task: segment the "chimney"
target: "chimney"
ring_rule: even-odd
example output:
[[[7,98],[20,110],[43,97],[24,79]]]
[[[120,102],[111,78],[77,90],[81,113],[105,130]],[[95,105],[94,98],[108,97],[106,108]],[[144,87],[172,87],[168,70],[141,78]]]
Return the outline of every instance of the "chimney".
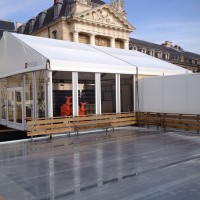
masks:
[[[16,22],[16,29],[17,29],[24,24],[20,22]]]
[[[165,41],[164,45],[163,43],[162,45],[170,48],[173,48],[173,43],[170,41]]]
[[[62,7],[63,1],[64,0],[54,0],[54,18],[57,18],[59,15]]]
[[[22,33],[23,35],[26,25],[24,24],[20,24],[22,25],[16,28],[17,29],[17,33]],[[16,24],[16,26],[17,26],[17,25]]]

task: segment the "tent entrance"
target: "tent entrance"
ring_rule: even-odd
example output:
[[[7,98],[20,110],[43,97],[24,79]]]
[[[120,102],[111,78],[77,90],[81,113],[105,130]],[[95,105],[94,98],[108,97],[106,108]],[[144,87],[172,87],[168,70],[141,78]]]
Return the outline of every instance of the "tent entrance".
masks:
[[[7,120],[10,127],[22,129],[23,125],[23,92],[22,88],[8,88],[7,92],[8,102],[8,115]]]

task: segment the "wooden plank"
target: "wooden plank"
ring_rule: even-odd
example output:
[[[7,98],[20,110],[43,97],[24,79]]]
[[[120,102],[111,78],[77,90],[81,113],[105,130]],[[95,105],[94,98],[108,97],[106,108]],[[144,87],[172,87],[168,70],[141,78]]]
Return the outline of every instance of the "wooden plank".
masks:
[[[126,126],[131,125],[136,125],[137,123],[133,121],[125,121],[125,122],[111,123],[111,126],[114,127]]]
[[[44,118],[34,119],[31,121],[27,121],[27,125],[45,124],[52,123],[52,122],[55,123],[63,122],[68,121],[70,122],[84,120],[88,120],[103,119],[115,117],[117,116],[118,117],[122,117],[133,116],[136,114],[134,113],[128,113],[116,114],[112,113],[114,114],[97,115],[92,115],[80,117],[81,116],[77,117],[70,117],[54,118],[46,119]]]
[[[62,118],[60,119],[43,120],[37,120],[29,121],[27,122],[27,126],[34,125],[40,125],[44,124],[59,123],[69,122],[73,119],[71,118]]]
[[[52,129],[60,128],[69,127],[73,126],[73,123],[62,123],[60,124],[53,124],[41,125],[29,126],[27,127],[27,131],[34,131],[38,130],[39,131],[41,129],[49,129],[54,128]]]
[[[137,119],[135,118],[137,117],[128,117],[126,118],[119,118],[113,119],[109,122],[118,122],[131,121],[135,121],[135,123]]]
[[[188,120],[172,120],[166,119],[162,122],[166,124],[168,123],[181,124],[196,125],[200,125],[200,122],[196,121]]]
[[[64,133],[74,131],[74,128],[70,127],[67,128],[55,129],[46,130],[46,129],[39,131],[31,132],[27,132],[27,136],[31,136],[42,135],[53,134]]]
[[[190,126],[175,124],[165,124],[161,127],[170,128],[184,129],[187,130],[200,130],[200,127],[194,126]]]

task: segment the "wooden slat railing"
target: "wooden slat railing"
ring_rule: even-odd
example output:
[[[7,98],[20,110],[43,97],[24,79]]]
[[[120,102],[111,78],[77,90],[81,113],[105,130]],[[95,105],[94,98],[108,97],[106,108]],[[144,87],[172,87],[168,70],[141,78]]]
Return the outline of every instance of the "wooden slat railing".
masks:
[[[75,117],[70,117],[52,118],[46,119],[42,118],[36,119],[31,119],[27,120],[27,135],[29,136],[44,135],[48,135],[60,133],[74,132],[74,131],[78,133],[78,131],[92,129],[104,128],[107,130],[108,128],[132,125],[136,124],[137,120],[136,119],[136,113],[131,113],[109,114],[96,115],[92,115]]]
[[[144,112],[141,112],[137,113],[137,123],[141,125],[153,125],[160,126],[164,128],[174,128],[188,130],[194,130],[198,132],[199,132],[200,128],[200,115],[179,114],[166,113],[162,113]]]
[[[177,114],[167,113],[142,112],[135,113],[131,112],[130,113],[110,114],[95,115],[91,115],[75,117],[70,117],[52,118],[46,119],[42,118],[36,119],[29,119],[27,122],[27,136],[46,135],[50,135],[59,133],[78,132],[82,130],[96,129],[103,128],[107,131],[108,128],[125,126],[132,125],[154,125],[158,127],[167,128],[172,128],[197,131],[199,134],[200,128],[200,115]]]

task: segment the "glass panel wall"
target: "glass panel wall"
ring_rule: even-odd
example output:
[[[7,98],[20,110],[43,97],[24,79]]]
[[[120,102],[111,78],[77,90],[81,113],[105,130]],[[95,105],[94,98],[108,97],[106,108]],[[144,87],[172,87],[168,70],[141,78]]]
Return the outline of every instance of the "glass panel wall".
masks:
[[[36,71],[36,118],[41,118],[45,117],[45,84],[44,71]]]
[[[134,108],[133,103],[133,75],[127,75],[121,74],[120,76],[120,80],[121,96],[121,112],[128,112],[133,111]]]
[[[102,107],[101,105],[102,111],[100,112],[105,113],[116,113],[116,87],[115,74],[111,74],[103,73],[105,74],[101,74],[101,101]]]
[[[8,121],[11,122],[18,123],[22,123],[22,96],[23,78],[23,74],[18,74],[20,75],[11,76],[7,78],[7,87],[8,109]]]
[[[0,118],[2,119],[6,119],[6,79],[1,79],[0,82],[0,91],[1,105],[0,103],[1,107],[1,116]]]
[[[94,114],[96,113],[95,108],[95,74],[93,73],[89,73],[79,72],[78,75],[78,87],[79,105],[79,115],[83,115]]]
[[[33,78],[32,73],[29,73],[25,74],[25,99],[26,113],[26,117],[30,117],[34,118],[33,113]]]
[[[8,90],[8,94],[7,92],[8,98],[8,121],[13,122],[14,122],[14,94],[13,90]]]
[[[22,123],[22,105],[23,107],[22,102],[22,90],[15,90],[14,94],[15,96],[15,106],[14,104],[15,111],[16,123]]]
[[[54,117],[59,116],[71,116],[73,112],[72,107],[72,72],[62,72],[54,71],[52,74],[53,92],[53,115]]]

